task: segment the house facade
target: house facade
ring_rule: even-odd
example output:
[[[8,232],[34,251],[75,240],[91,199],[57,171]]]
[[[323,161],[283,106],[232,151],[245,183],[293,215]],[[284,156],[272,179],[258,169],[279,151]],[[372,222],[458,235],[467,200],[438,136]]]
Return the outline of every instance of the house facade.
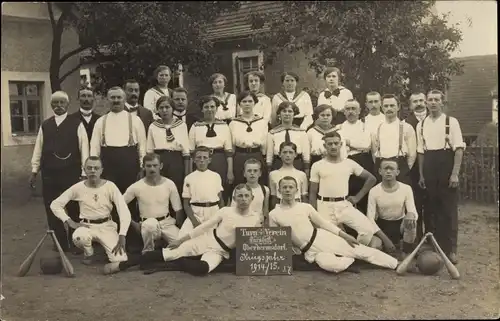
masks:
[[[37,132],[41,122],[53,115],[50,104],[51,87],[49,73],[52,37],[52,28],[46,3],[6,2],[2,4],[2,39],[1,74],[1,125],[2,165],[1,169],[3,189],[2,198],[21,193],[29,193],[27,181],[31,168],[30,162]],[[70,112],[77,110],[77,92],[80,77],[77,71],[62,82],[62,89],[69,94],[71,102]],[[73,30],[69,29],[63,34],[61,53],[66,53],[78,47],[78,36]],[[60,71],[62,75],[78,64],[78,57],[67,59]],[[56,20],[61,14],[54,5]],[[22,188],[15,188],[18,184]]]

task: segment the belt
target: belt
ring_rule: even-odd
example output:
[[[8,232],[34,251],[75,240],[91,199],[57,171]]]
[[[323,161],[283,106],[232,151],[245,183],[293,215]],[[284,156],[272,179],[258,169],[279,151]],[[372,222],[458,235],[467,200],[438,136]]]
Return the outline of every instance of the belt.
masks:
[[[214,237],[217,242],[221,247],[223,249],[227,252],[231,252],[231,249],[217,236],[216,229],[214,229],[213,232]]]
[[[314,228],[313,231],[312,235],[309,241],[303,249],[301,249],[302,254],[306,253],[311,247],[314,242],[317,235],[317,228]]]
[[[219,204],[219,201],[214,201],[216,202],[192,202],[189,204],[193,206],[204,207],[210,207],[215,206]]]
[[[347,199],[347,196],[341,197],[323,197],[319,195],[317,195],[317,199],[322,201],[329,202],[338,202],[343,201]]]
[[[256,153],[261,151],[261,147],[250,148],[246,148],[235,146],[235,150],[236,152],[245,153]]]
[[[104,223],[110,220],[110,217],[106,217],[106,218],[92,220],[88,219],[81,219],[80,222],[92,224],[99,224]]]
[[[162,149],[155,149],[154,152],[157,153],[165,153],[163,152],[172,153],[178,153],[182,152],[180,150],[176,150]]]
[[[297,157],[296,155],[295,160],[300,159],[302,159],[302,154],[297,154]],[[275,160],[276,159],[280,159],[280,156],[278,155],[274,155]]]
[[[159,222],[164,220],[165,219],[169,217],[169,215],[165,215],[167,216],[156,217],[152,218],[155,219]],[[142,222],[148,219],[149,218],[142,218],[141,216],[140,221]]]
[[[211,149],[212,153],[225,153],[225,152],[224,148],[213,148],[215,149]]]

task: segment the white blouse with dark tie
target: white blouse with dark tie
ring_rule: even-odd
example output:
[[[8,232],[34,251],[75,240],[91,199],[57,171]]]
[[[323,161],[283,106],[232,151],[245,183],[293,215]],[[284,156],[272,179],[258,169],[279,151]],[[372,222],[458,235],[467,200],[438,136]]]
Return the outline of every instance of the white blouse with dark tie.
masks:
[[[233,145],[242,148],[255,148],[260,147],[264,156],[267,150],[266,148],[267,144],[267,134],[268,124],[266,120],[262,117],[255,115],[252,120],[248,121],[242,118],[241,116],[234,119],[229,125],[231,133]]]
[[[188,137],[188,132],[186,124],[180,120],[175,120],[169,125],[164,124],[160,121],[154,121],[148,130],[147,141],[147,152],[150,153],[155,151],[153,150],[164,150],[181,151],[184,157],[189,157],[190,149],[190,145]]]
[[[229,153],[232,152],[232,140],[231,133],[229,127],[225,122],[220,120],[216,120],[213,124],[210,125],[202,121],[199,121],[193,124],[193,125],[189,131],[189,135],[190,147],[192,153],[197,146],[205,146],[209,148],[215,149],[219,149],[224,148],[225,151]],[[212,131],[212,135],[210,134]]]

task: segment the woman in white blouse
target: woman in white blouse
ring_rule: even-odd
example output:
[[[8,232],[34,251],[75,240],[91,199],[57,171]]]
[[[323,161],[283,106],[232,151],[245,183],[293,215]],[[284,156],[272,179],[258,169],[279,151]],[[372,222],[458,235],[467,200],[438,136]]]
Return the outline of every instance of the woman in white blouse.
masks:
[[[245,161],[251,158],[261,161],[262,165],[262,172],[261,179],[265,178],[266,174],[264,167],[264,156],[266,152],[267,132],[267,121],[262,117],[255,114],[254,109],[259,100],[253,92],[247,91],[243,91],[238,95],[237,100],[238,108],[241,108],[241,114],[232,121],[229,126],[231,133],[234,150],[233,163],[234,161],[234,184],[244,183],[245,179],[243,175]]]
[[[160,156],[163,166],[160,173],[174,182],[179,192],[182,192],[184,177],[190,173],[190,149],[187,126],[182,120],[173,117],[173,109],[174,103],[170,97],[162,96],[156,101],[156,109],[160,118],[152,123],[148,130],[147,141],[147,152],[150,153],[154,152]]]
[[[323,104],[327,104],[333,107],[336,112],[334,120],[334,126],[342,123],[346,120],[344,112],[344,106],[347,101],[353,98],[352,92],[348,89],[340,85],[340,80],[341,72],[339,68],[333,67],[327,67],[324,73],[324,77],[326,84],[326,89],[321,92],[318,97],[318,106]]]
[[[171,91],[168,87],[168,83],[170,82],[172,73],[170,68],[164,65],[160,65],[155,69],[153,77],[158,84],[146,91],[143,102],[143,107],[147,108],[152,111],[156,119],[158,118],[156,107],[156,103],[159,98],[163,96],[172,97]]]
[[[221,177],[224,190],[223,194],[226,203],[231,194],[229,187],[234,182],[233,165],[233,154],[232,139],[229,127],[224,121],[216,119],[217,110],[220,108],[220,101],[213,96],[204,96],[200,98],[199,105],[202,111],[203,117],[201,121],[195,122],[189,131],[190,151],[194,152],[195,148],[199,146],[205,146],[212,149],[211,161],[208,168],[213,171],[217,172]]]
[[[266,161],[269,171],[276,170],[282,167],[282,162],[279,156],[279,148],[281,143],[287,141],[293,142],[297,147],[297,156],[294,162],[294,167],[299,170],[304,171],[309,178],[310,160],[310,146],[308,137],[305,130],[293,124],[294,116],[298,114],[299,110],[295,103],[286,101],[280,104],[277,110],[278,117],[280,124],[269,132],[267,136],[267,146]]]
[[[281,81],[284,89],[273,97],[272,102],[273,111],[271,115],[271,126],[274,127],[279,124],[278,117],[278,107],[283,102],[292,102],[298,107],[298,111],[293,120],[293,124],[305,130],[313,123],[312,115],[313,113],[313,108],[311,99],[309,94],[304,91],[297,91],[297,84],[299,81],[299,76],[292,72],[286,72],[281,75]]]
[[[246,89],[248,90],[257,96],[258,100],[254,107],[253,112],[254,114],[264,118],[265,122],[270,124],[271,118],[272,108],[271,99],[261,91],[263,85],[265,80],[265,77],[263,73],[258,71],[252,71],[244,74],[244,81],[246,85]],[[238,112],[241,113],[241,108],[238,108]]]
[[[229,124],[233,118],[237,117],[236,100],[236,96],[233,94],[224,91],[227,84],[227,78],[223,74],[219,73],[214,73],[209,79],[209,83],[211,84],[213,92],[212,95],[218,99],[220,105],[215,116],[217,119],[222,120]]]
[[[311,167],[316,162],[322,159],[325,153],[323,137],[326,133],[334,131],[334,126],[332,125],[333,117],[335,113],[333,109],[330,105],[323,104],[318,106],[314,109],[314,117],[315,121],[313,126],[312,126],[307,130],[307,134],[311,148]]]

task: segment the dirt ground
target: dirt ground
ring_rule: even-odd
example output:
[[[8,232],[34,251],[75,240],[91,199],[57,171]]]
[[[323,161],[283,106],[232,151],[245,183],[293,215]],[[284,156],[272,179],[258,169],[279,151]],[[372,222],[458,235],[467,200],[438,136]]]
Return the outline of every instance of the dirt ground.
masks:
[[[404,277],[396,275],[394,271],[374,269],[362,270],[360,274],[346,273],[337,275],[320,272],[294,272],[293,276],[241,277],[226,273],[219,273],[203,277],[193,277],[181,272],[164,272],[148,275],[135,271],[109,276],[100,275],[100,266],[82,266],[76,256],[70,256],[77,274],[76,278],[39,275],[38,257],[27,276],[22,278],[14,276],[20,264],[44,233],[45,217],[41,199],[33,198],[28,203],[12,205],[2,200],[2,284],[1,319],[6,321],[25,320],[78,320],[115,320],[126,321],[149,320],[260,320],[309,319],[428,319],[497,318],[499,314],[499,216],[496,207],[468,204],[460,206],[459,269],[462,280],[452,281],[444,268],[438,276],[409,275]],[[48,241],[38,256],[51,250]]]

